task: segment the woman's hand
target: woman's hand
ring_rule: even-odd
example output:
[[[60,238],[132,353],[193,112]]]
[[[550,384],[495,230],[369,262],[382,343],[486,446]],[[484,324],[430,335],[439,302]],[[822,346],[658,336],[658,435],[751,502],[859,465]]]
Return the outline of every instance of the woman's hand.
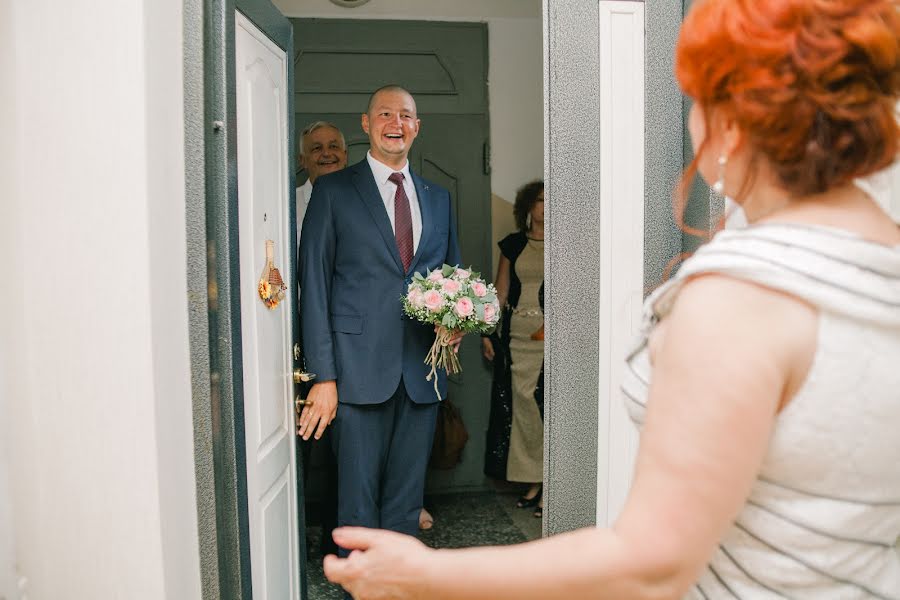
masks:
[[[482,353],[485,359],[489,361],[493,361],[495,354],[492,341],[487,337],[482,337]]]
[[[324,572],[329,581],[341,585],[357,600],[403,600],[426,599],[425,588],[422,584],[424,572],[428,557],[434,552],[413,537],[393,532],[355,527],[344,527],[334,530],[333,535],[336,544],[352,552],[345,560],[332,555],[326,556],[324,562]]]

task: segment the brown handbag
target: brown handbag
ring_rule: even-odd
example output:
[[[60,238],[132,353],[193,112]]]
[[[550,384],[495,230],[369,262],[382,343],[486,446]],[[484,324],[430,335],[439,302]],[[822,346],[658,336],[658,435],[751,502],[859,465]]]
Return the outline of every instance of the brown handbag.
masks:
[[[447,470],[452,469],[461,462],[463,450],[469,437],[464,423],[458,408],[449,399],[445,399],[439,405],[434,439],[430,461],[430,466],[435,469]]]

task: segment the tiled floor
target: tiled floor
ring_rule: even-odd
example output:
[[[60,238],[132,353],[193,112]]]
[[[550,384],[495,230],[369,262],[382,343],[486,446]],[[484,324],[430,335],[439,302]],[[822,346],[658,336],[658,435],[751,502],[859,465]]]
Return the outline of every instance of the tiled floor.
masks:
[[[522,542],[540,537],[541,531],[541,520],[532,516],[532,511],[515,508],[516,494],[475,493],[442,495],[427,498],[426,505],[434,517],[436,523],[432,529],[420,535],[420,539],[427,545],[437,548],[451,548],[482,545],[502,545]],[[308,590],[310,600],[339,600],[343,598],[341,589],[328,583],[325,579],[322,570],[322,557],[318,549],[322,529],[312,526],[309,531]]]

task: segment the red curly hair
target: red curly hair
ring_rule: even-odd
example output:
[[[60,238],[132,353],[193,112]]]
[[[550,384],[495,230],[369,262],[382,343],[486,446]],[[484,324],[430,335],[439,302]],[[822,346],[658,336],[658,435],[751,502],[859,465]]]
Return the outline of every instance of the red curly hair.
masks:
[[[900,142],[896,106],[900,90],[900,10],[897,0],[698,0],[685,18],[676,49],[676,75],[684,92],[707,109],[721,110],[735,120],[758,155],[768,160],[784,189],[798,197],[820,193],[885,168],[897,159]],[[685,172],[685,181],[692,181],[697,169],[697,157]]]

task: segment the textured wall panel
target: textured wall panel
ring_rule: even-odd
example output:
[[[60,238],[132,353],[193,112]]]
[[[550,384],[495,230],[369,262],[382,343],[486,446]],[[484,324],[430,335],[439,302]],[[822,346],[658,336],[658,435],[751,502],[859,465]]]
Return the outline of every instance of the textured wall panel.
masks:
[[[674,49],[682,16],[682,8],[680,0],[647,0],[645,4],[646,26],[645,63],[645,243],[644,285],[646,293],[662,283],[664,267],[681,252],[681,233],[675,223],[673,209],[673,192],[681,174],[683,159],[682,97],[674,76]]]
[[[596,506],[597,410],[599,359],[599,213],[599,47],[598,42],[599,12],[597,0],[545,0],[545,176],[547,183],[547,250],[545,257],[547,343],[546,352],[545,447],[545,533],[554,534],[595,523]]]
[[[184,89],[187,264],[187,281],[194,430],[194,446],[202,593],[204,600],[220,599],[217,540],[215,483],[212,442],[212,420],[210,395],[209,346],[206,252],[206,220],[204,126],[204,93],[203,0],[184,0]]]

